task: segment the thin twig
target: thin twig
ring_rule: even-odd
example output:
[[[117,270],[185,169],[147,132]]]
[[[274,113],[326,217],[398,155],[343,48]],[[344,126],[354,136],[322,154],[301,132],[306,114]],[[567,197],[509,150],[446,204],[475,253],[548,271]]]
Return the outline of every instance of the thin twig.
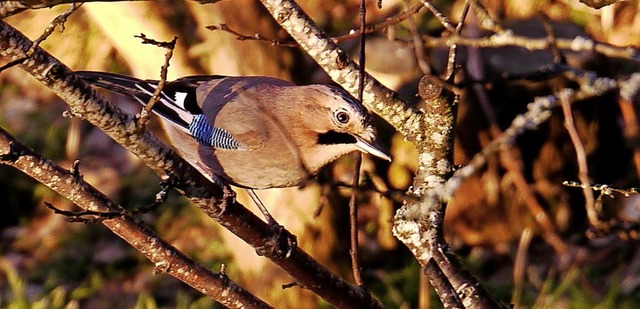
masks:
[[[404,201],[412,199],[412,196],[405,196],[406,190],[383,189],[379,188],[372,182],[366,182],[365,185],[359,184],[358,188],[354,188],[352,184],[346,183],[341,181],[333,180],[323,180],[325,179],[316,182],[321,185],[327,185],[331,187],[336,187],[347,188],[351,190],[356,190],[359,194],[366,193],[376,193],[385,198],[397,203],[401,203]],[[367,177],[367,174],[365,170],[365,177]]]
[[[513,270],[513,279],[514,287],[511,302],[515,307],[519,307],[522,300],[522,294],[524,287],[524,281],[525,271],[527,264],[528,252],[533,236],[533,232],[531,228],[527,227],[522,231],[516,254]]]
[[[154,105],[160,100],[160,94],[162,91],[166,82],[168,69],[177,40],[177,35],[169,42],[162,42],[147,38],[142,32],[140,35],[134,36],[143,40],[142,44],[154,45],[168,50],[165,55],[165,61],[161,68],[160,79],[156,88],[155,89],[153,94],[147,103],[141,111],[141,112],[136,115],[137,122],[136,123],[138,129],[146,125]]]
[[[585,233],[588,239],[601,238],[613,235],[620,239],[626,240],[631,239],[636,240],[640,238],[640,224],[637,222],[632,222],[613,218],[608,220],[598,220],[598,226],[594,225],[587,230]],[[584,190],[592,190],[598,192],[598,196],[595,202],[596,208],[601,205],[605,196],[613,199],[621,196],[625,198],[635,195],[640,194],[640,189],[636,188],[619,188],[604,184],[594,184],[572,181],[564,181],[562,185],[573,187],[581,188]]]
[[[224,23],[220,23],[218,26],[214,25],[210,25],[205,27],[206,29],[211,30],[218,30],[226,32],[235,35],[237,40],[243,41],[247,40],[254,41],[265,42],[275,46],[296,47],[300,46],[296,42],[292,41],[286,41],[275,39],[268,39],[257,33],[250,35],[245,35],[239,32],[228,27],[228,25]]]
[[[420,3],[418,3],[406,10],[386,19],[385,21],[365,27],[364,33],[368,34],[383,29],[385,29],[395,24],[399,23],[403,21],[408,17],[418,13],[425,6]],[[338,43],[358,37],[363,33],[363,29],[351,30],[347,35],[344,35],[331,38],[334,42]]]
[[[521,160],[517,159],[518,155],[512,153],[520,149],[517,147],[508,147],[500,151],[500,162],[507,172],[512,178],[513,184],[522,197],[525,206],[531,214],[531,216],[540,227],[544,240],[560,255],[565,254],[569,246],[559,235],[557,228],[545,209],[540,203],[527,180],[522,173],[522,164]]]
[[[452,82],[454,78],[456,69],[456,58],[457,54],[458,46],[457,44],[452,44],[449,49],[447,61],[447,66],[444,78],[445,81]],[[455,29],[455,34],[460,35],[467,15],[469,11],[470,5],[468,1],[465,1],[465,5],[462,12],[460,20]]]
[[[404,11],[392,16],[377,24],[367,26],[363,29],[356,29],[349,31],[349,33],[344,35],[333,37],[332,40],[336,43],[342,42],[359,37],[361,33],[369,34],[389,27],[403,21],[408,17],[418,13],[425,6],[419,3],[418,3]],[[229,27],[226,23],[221,23],[218,25],[211,25],[204,27],[210,30],[220,30],[235,35],[237,40],[243,41],[246,40],[264,42],[272,45],[290,47],[298,47],[299,45],[294,41],[290,41],[266,38],[260,34],[256,33],[252,35],[243,34]]]
[[[47,26],[43,32],[32,44],[28,51],[26,52],[24,57],[11,61],[4,65],[0,67],[0,72],[19,64],[30,58],[33,54],[38,46],[51,35],[57,26],[61,27],[61,32],[65,30],[64,24],[67,20],[69,16],[75,12],[83,3],[72,3],[66,11],[54,18],[52,22]]]
[[[564,125],[569,135],[575,149],[578,166],[578,178],[582,184],[589,184],[590,180],[588,174],[588,165],[585,151],[575,126],[571,109],[571,105],[569,100],[568,93],[562,91],[559,96],[558,96],[561,104],[564,117]],[[589,221],[594,227],[599,227],[601,223],[598,217],[598,213],[595,207],[595,201],[593,195],[593,193],[589,187],[583,186],[583,192],[585,200],[585,207]]]
[[[595,191],[600,192],[599,195],[604,195],[612,197],[614,192],[621,194],[625,197],[630,197],[628,196],[640,194],[640,189],[632,187],[630,188],[621,188],[615,187],[605,184],[591,184],[572,181],[564,181],[562,184],[569,187],[584,188],[589,188]]]
[[[421,38],[418,31],[415,21],[413,17],[414,13],[407,9],[406,14],[407,23],[410,31],[414,49],[415,57],[417,61],[418,65],[421,70],[423,74],[431,74],[431,69],[427,63],[424,48],[424,43]],[[404,3],[407,8],[409,7],[409,0],[405,0]]]
[[[56,214],[63,215],[68,222],[80,222],[90,224],[100,223],[105,220],[116,218],[124,215],[124,211],[117,211],[103,212],[87,210],[76,212],[60,209],[54,206],[50,203],[45,201],[44,203],[46,207],[52,210]]]
[[[440,22],[447,30],[451,32],[455,32],[455,28],[454,26],[445,15],[441,13],[435,5],[433,5],[432,0],[420,0],[423,5],[429,9]]]
[[[353,190],[351,193],[349,204],[350,232],[350,252],[352,271],[354,278],[354,282],[360,287],[365,287],[361,276],[361,271],[359,263],[358,252],[359,247],[358,242],[358,221],[357,204],[358,190]],[[364,87],[365,65],[366,61],[365,52],[366,35],[364,30],[366,25],[366,11],[365,0],[360,0],[360,6],[359,10],[360,14],[360,32],[361,30],[360,41],[359,66],[360,70],[359,80],[358,99],[361,103],[364,93]],[[354,154],[354,160],[353,187],[357,189],[359,185],[360,172],[362,161],[362,155],[359,151]]]
[[[499,33],[504,31],[503,27],[495,20],[491,17],[487,9],[477,0],[471,0],[470,2],[474,9],[476,18],[478,19],[478,24],[481,28],[489,30],[495,33]]]
[[[548,19],[544,15],[540,15],[541,21],[544,29],[546,33],[549,44],[549,48],[553,55],[553,63],[562,65],[566,64],[566,57],[558,47],[557,44],[557,37]]]
[[[47,202],[44,202],[46,207],[54,211],[54,213],[65,216],[68,222],[79,222],[93,224],[124,216],[133,216],[146,213],[156,209],[166,201],[170,189],[174,187],[174,184],[167,182],[163,182],[161,191],[157,193],[154,202],[150,204],[130,210],[124,209],[120,209],[112,211],[100,211],[86,210],[75,212],[60,209]],[[79,161],[77,159],[69,172],[78,180],[82,180],[78,168]]]
[[[504,31],[486,37],[478,38],[471,38],[457,35],[441,38],[428,36],[424,38],[425,46],[431,48],[443,46],[450,46],[456,44],[466,46],[495,48],[509,46],[514,46],[521,47],[530,51],[550,49],[549,39],[547,37],[541,38],[535,38],[517,35],[510,31]],[[588,37],[581,36],[577,36],[573,38],[556,38],[555,43],[560,50],[569,50],[573,52],[594,52],[612,58],[622,58],[640,62],[640,53],[638,49],[633,47],[619,47],[596,41]]]

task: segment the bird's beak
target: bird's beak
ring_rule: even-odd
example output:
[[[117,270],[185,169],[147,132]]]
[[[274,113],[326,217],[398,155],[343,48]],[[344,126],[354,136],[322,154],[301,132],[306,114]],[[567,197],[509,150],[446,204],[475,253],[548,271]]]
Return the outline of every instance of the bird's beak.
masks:
[[[356,142],[355,146],[359,148],[363,152],[377,157],[384,160],[391,162],[391,158],[386,149],[376,140],[372,141],[373,142],[368,141],[361,137],[356,135]]]

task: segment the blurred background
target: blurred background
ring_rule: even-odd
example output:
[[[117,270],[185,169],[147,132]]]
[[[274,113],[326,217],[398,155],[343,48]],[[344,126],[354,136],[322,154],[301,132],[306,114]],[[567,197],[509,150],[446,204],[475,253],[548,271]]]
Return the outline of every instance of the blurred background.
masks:
[[[631,308],[639,301],[640,257],[636,230],[640,214],[637,196],[602,198],[601,218],[610,224],[608,229],[594,231],[588,224],[582,190],[561,185],[564,180],[577,180],[576,152],[563,125],[562,111],[556,110],[550,121],[520,137],[515,146],[500,152],[477,174],[464,183],[448,207],[445,225],[446,238],[464,262],[501,302],[524,308]],[[164,60],[164,50],[143,44],[133,36],[141,33],[158,41],[179,37],[169,71],[169,79],[192,74],[271,75],[301,84],[332,82],[300,48],[269,44],[269,40],[292,41],[255,0],[236,0],[204,5],[195,2],[166,0],[158,2],[114,3],[86,3],[68,19],[63,33],[57,31],[40,46],[74,70],[99,70],[157,79]],[[103,226],[68,222],[45,207],[44,201],[71,211],[79,208],[12,168],[0,165],[0,199],[6,215],[0,216],[0,307],[87,308],[209,308],[222,307],[167,274],[154,275],[151,263]],[[67,105],[18,67],[0,73],[0,126],[37,151],[67,168],[77,158],[84,178],[124,207],[133,208],[152,203],[161,180],[118,144],[84,121],[62,117]],[[389,308],[438,308],[442,306],[420,277],[420,270],[409,251],[391,235],[392,218],[412,180],[418,153],[381,119],[377,126],[395,161],[390,163],[364,158],[359,215],[361,260],[365,284]],[[535,97],[576,84],[560,75],[539,74],[554,64],[552,51],[531,51],[520,47],[472,48],[461,46],[458,59],[461,66],[455,80],[461,98],[456,131],[455,164],[463,165],[501,132]],[[318,308],[331,307],[301,288],[281,289],[293,279],[222,228],[174,191],[163,206],[140,217],[170,243],[190,257],[217,271],[224,262],[229,277],[277,308]],[[276,219],[298,236],[299,246],[330,269],[351,281],[348,251],[348,199],[353,167],[352,157],[346,156],[324,170],[315,182],[301,188],[257,192]],[[491,16],[516,34],[531,38],[545,38],[545,19],[559,38],[583,37],[618,46],[638,46],[640,39],[639,1],[625,1],[596,10],[576,1],[488,1],[482,2]],[[418,109],[417,82],[424,73],[443,74],[447,49],[439,38],[445,29],[426,8],[411,17],[367,36],[367,70]],[[591,181],[623,188],[638,187],[638,168],[634,163],[639,138],[629,132],[639,102],[623,102],[616,92],[574,104],[576,128],[587,153]],[[299,1],[304,10],[331,36],[342,36],[358,26],[358,1]],[[639,69],[638,62],[586,52],[566,52],[567,64],[619,80]],[[31,38],[36,39],[53,18],[68,8],[64,6],[27,11],[5,20]],[[367,23],[376,25],[418,3],[383,0],[381,10],[372,1],[368,4]],[[432,1],[451,21],[458,21],[465,1]],[[491,34],[477,26],[476,12],[472,8],[462,34],[478,38]],[[247,36],[259,34],[268,41],[239,40],[228,32],[204,28],[220,24]],[[140,108],[125,98],[104,93],[120,107],[134,114]],[[339,44],[355,56],[358,39],[341,40]],[[254,212],[256,207],[239,191],[239,200]],[[151,121],[152,130],[164,138],[157,121]],[[425,49],[414,47],[415,37],[421,37]]]

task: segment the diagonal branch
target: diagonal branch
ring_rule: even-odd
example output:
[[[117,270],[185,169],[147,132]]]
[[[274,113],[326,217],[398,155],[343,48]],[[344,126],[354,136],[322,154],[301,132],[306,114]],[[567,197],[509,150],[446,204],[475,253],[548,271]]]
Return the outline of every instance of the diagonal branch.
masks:
[[[223,273],[215,273],[203,266],[190,259],[174,247],[162,240],[155,232],[138,220],[128,215],[123,215],[102,221],[104,225],[126,241],[153,262],[157,271],[165,272],[186,283],[202,293],[231,308],[271,308],[270,306],[234,283]],[[122,212],[122,208],[96,189],[75,174],[61,167],[20,143],[0,127],[0,164],[4,164],[14,167],[58,193],[77,205],[89,210],[99,212]]]
[[[456,307],[475,308],[501,308],[500,304],[484,288],[477,279],[472,276],[455,256],[444,239],[443,226],[446,204],[446,200],[440,199],[445,185],[452,172],[453,142],[453,126],[455,122],[456,108],[454,95],[444,87],[433,77],[426,76],[420,81],[419,90],[420,96],[431,103],[426,106],[425,114],[433,121],[425,134],[430,137],[429,143],[418,144],[420,166],[416,173],[413,188],[409,193],[414,199],[409,200],[395,213],[393,230],[394,235],[410,249],[426,273],[431,275],[429,279],[435,287],[447,286],[435,274],[441,273],[447,278],[452,289],[442,288],[438,290],[439,296],[443,302]],[[457,295],[448,294],[453,289]],[[458,305],[453,300],[459,300]]]

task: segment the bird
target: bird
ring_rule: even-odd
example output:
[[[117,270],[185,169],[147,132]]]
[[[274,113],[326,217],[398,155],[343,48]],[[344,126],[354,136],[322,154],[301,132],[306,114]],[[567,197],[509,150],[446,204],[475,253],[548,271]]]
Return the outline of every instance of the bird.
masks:
[[[162,119],[171,144],[184,159],[212,181],[222,181],[247,190],[263,213],[268,213],[253,190],[299,186],[318,173],[321,168],[345,154],[358,151],[389,161],[391,157],[379,141],[372,116],[362,104],[341,88],[323,84],[299,85],[278,78],[263,76],[239,76],[200,75],[184,77],[166,82],[152,111]],[[122,74],[88,71],[79,71],[74,74],[90,84],[134,99],[145,106],[158,86],[159,80],[144,80]]]

